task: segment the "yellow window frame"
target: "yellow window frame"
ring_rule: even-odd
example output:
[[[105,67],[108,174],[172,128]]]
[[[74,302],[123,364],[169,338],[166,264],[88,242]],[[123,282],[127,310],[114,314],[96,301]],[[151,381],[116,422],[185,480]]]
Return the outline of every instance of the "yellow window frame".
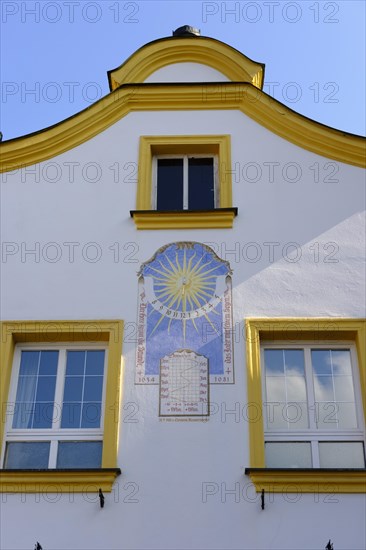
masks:
[[[263,411],[262,394],[262,381],[260,348],[262,341],[287,341],[292,343],[302,341],[331,342],[353,341],[356,345],[361,391],[363,402],[363,409],[366,423],[366,319],[354,319],[294,318],[248,318],[246,322],[246,344],[248,403],[252,403],[258,410]],[[298,493],[366,493],[366,469],[362,470],[298,469],[271,469],[265,467],[264,437],[263,414],[260,417],[249,421],[250,466],[246,471],[255,486],[257,492],[263,491]]]
[[[19,343],[39,343],[102,342],[108,345],[108,362],[104,419],[102,465],[100,469],[86,470],[44,470],[40,471],[0,470],[0,492],[14,493],[21,492],[39,493],[44,491],[53,492],[96,492],[100,488],[106,492],[110,492],[114,481],[120,471],[117,465],[118,440],[120,408],[123,325],[121,320],[84,320],[64,321],[7,321],[0,323],[1,339],[0,403],[1,411],[0,434],[0,448],[3,448],[7,410],[7,404],[13,365],[15,346]]]
[[[231,145],[230,135],[202,135],[182,136],[176,135],[174,136],[141,136],[139,148],[139,162],[136,209],[132,214],[137,229],[174,229],[205,228],[231,228],[236,214],[232,208]],[[165,154],[187,155],[192,154],[212,154],[218,156],[218,180],[219,208],[208,211],[183,211],[178,213],[152,211],[152,200],[153,156]]]

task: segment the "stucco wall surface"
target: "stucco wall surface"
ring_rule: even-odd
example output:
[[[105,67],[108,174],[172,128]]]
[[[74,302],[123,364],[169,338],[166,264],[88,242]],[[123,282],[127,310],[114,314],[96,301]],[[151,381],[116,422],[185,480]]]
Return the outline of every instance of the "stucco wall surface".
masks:
[[[264,512],[244,470],[249,464],[244,321],[246,317],[365,317],[365,194],[363,170],[322,157],[297,147],[274,135],[238,111],[221,111],[132,113],[101,134],[73,150],[41,164],[2,176],[1,191],[2,262],[1,267],[1,316],[2,320],[121,319],[125,321],[123,390],[118,463],[122,471],[102,511],[96,495],[3,495],[1,506],[1,549],[29,549],[39,539],[44,549],[188,549],[307,550],[323,548],[331,537],[335,549],[362,550],[365,546],[365,495],[323,494],[279,494],[269,497]],[[160,422],[158,415],[158,386],[134,386],[138,287],[137,274],[141,263],[149,260],[161,246],[178,241],[196,241],[207,244],[223,259],[229,261],[233,272],[233,294],[235,385],[211,386],[212,415],[207,422]],[[239,208],[233,229],[137,231],[129,212],[135,209],[140,135],[189,135],[196,134],[230,134],[232,149],[233,206]]]

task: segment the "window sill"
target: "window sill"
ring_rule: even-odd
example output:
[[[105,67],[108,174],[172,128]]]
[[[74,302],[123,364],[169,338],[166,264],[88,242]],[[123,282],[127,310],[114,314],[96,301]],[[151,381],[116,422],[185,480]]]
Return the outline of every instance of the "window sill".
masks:
[[[98,493],[99,487],[104,492],[111,492],[113,484],[117,476],[121,474],[120,468],[103,468],[99,469],[60,469],[38,470],[31,469],[25,470],[0,470],[0,493],[40,493],[44,492],[51,493]]]
[[[286,493],[366,493],[366,469],[328,469],[324,468],[316,469],[302,469],[298,468],[290,469],[264,468],[245,468],[245,474],[249,476],[255,487],[257,492],[265,491],[277,493],[281,492]]]
[[[224,228],[232,228],[234,217],[236,217],[238,212],[238,208],[220,208],[212,210],[195,210],[173,211],[139,210],[130,211],[130,214],[133,219],[138,230],[182,229],[201,229]]]

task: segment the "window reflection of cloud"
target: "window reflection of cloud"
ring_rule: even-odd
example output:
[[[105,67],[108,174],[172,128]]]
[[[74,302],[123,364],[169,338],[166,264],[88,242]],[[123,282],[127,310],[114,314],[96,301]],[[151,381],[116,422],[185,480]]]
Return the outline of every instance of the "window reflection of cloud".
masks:
[[[354,393],[353,381],[352,376],[340,376],[338,377],[334,377],[335,395],[337,401],[348,401],[355,402]]]
[[[285,350],[285,356],[286,374],[289,376],[304,376],[304,355],[303,350]]]
[[[331,354],[333,366],[333,373],[336,375],[352,375],[350,352],[347,350],[331,350]]]

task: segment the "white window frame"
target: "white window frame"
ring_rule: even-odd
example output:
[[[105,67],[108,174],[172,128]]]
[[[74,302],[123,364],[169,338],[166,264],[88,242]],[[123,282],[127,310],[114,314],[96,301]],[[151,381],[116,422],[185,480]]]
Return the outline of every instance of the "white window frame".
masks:
[[[214,186],[214,209],[218,208],[220,199],[219,194],[218,169],[218,155],[204,153],[202,154],[177,154],[155,155],[153,157],[153,167],[152,190],[151,202],[153,210],[157,210],[157,199],[158,177],[158,160],[163,159],[183,159],[183,210],[189,210],[189,200],[188,194],[189,190],[188,171],[188,160],[194,158],[213,158]]]
[[[261,345],[261,363],[263,367],[262,392],[263,410],[267,406],[266,377],[264,357],[264,349],[276,349],[295,350],[304,349],[305,377],[309,424],[309,428],[298,430],[268,430],[267,425],[267,416],[264,411],[264,444],[272,442],[284,443],[307,442],[311,443],[311,450],[312,468],[320,468],[319,442],[363,442],[365,455],[366,453],[366,435],[364,418],[362,406],[362,399],[357,360],[357,354],[354,342],[350,341],[322,344],[311,342],[294,341],[290,343],[286,341],[270,341],[262,340]],[[353,383],[354,387],[357,428],[344,430],[334,429],[325,430],[316,427],[315,417],[316,411],[315,398],[311,360],[311,349],[322,349],[327,350],[346,349],[350,351]]]
[[[4,468],[5,453],[7,443],[16,442],[50,442],[50,449],[48,469],[57,469],[57,461],[58,443],[65,441],[99,441],[103,442],[105,405],[106,401],[106,388],[108,357],[108,347],[102,343],[70,343],[64,342],[60,344],[39,343],[17,344],[15,349],[6,416],[7,416],[3,446],[1,453],[1,468]],[[13,414],[13,408],[15,404],[22,352],[28,350],[46,351],[53,350],[59,352],[54,403],[58,408],[58,412],[54,416],[51,428],[31,429],[22,429],[12,428]],[[61,413],[65,380],[67,351],[78,351],[101,350],[105,351],[102,395],[101,418],[100,428],[61,428]]]

